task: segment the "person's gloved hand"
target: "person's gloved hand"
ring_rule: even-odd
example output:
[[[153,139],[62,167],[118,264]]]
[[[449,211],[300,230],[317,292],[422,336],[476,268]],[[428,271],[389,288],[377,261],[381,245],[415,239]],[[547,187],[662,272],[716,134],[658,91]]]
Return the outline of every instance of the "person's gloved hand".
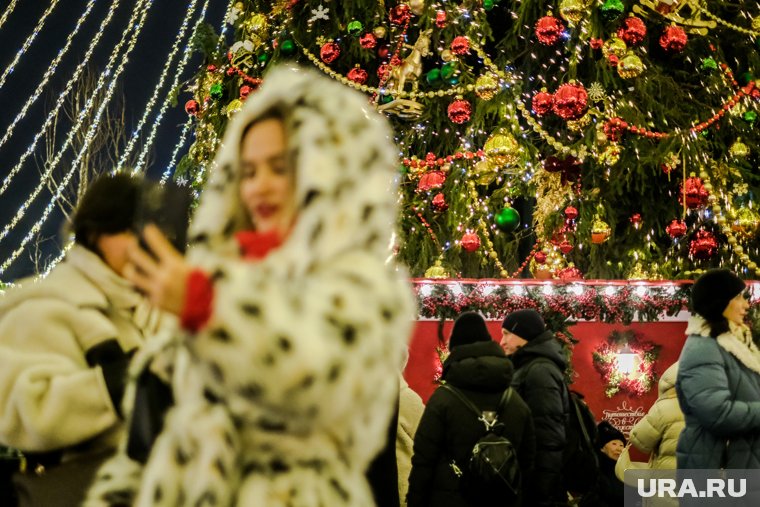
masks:
[[[126,385],[128,365],[136,350],[135,349],[128,352],[124,352],[116,339],[109,339],[94,346],[87,351],[85,356],[89,366],[94,367],[99,366],[103,372],[104,378],[108,392],[117,413],[122,418],[121,408],[121,404]]]

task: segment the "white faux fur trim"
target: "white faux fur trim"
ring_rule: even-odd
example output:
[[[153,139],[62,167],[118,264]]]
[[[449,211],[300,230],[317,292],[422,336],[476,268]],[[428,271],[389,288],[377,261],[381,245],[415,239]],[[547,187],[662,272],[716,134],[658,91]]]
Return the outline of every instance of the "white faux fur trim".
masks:
[[[722,348],[730,353],[739,361],[748,368],[760,374],[760,351],[754,344],[749,335],[750,331],[745,325],[739,326],[729,322],[730,330],[722,334],[717,337],[717,342]],[[686,335],[696,335],[710,337],[710,328],[706,321],[701,317],[697,315],[693,315],[689,320],[686,331]]]

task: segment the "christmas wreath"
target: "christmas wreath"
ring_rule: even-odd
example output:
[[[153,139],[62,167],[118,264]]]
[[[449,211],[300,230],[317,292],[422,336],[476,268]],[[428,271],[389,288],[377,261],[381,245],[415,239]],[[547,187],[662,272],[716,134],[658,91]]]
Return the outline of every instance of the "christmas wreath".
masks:
[[[600,374],[605,384],[605,395],[610,398],[621,391],[634,396],[641,396],[647,393],[656,385],[657,376],[654,370],[655,363],[659,355],[660,346],[650,341],[643,341],[638,334],[631,330],[624,331],[613,331],[607,338],[593,353],[593,363],[595,368]],[[618,362],[618,354],[626,345],[639,359],[633,371],[627,374],[621,371]]]

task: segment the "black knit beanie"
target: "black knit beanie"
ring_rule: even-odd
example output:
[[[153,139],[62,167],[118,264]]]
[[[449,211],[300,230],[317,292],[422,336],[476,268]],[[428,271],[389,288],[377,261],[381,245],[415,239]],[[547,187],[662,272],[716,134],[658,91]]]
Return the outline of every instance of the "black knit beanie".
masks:
[[[487,328],[484,318],[479,314],[475,312],[465,312],[458,316],[454,324],[449,341],[449,349],[462,345],[470,344],[478,342],[483,342],[492,341],[492,338]]]
[[[511,313],[507,315],[502,324],[502,328],[510,332],[527,341],[534,339],[545,331],[545,324],[543,319],[537,311],[532,309],[523,309]]]
[[[596,444],[598,449],[602,448],[609,442],[613,440],[621,440],[625,446],[626,442],[626,439],[623,433],[610,423],[607,421],[601,421],[597,427],[597,439]]]
[[[730,301],[745,289],[745,282],[728,269],[712,269],[705,273],[696,280],[692,287],[691,294],[691,304],[693,311],[701,316],[706,320],[712,322],[721,320],[723,313]]]

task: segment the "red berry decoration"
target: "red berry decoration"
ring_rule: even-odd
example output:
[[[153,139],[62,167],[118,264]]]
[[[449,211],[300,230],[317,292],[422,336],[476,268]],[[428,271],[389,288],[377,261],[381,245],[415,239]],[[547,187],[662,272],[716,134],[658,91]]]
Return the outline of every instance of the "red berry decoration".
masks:
[[[199,111],[200,110],[200,106],[198,102],[193,99],[191,99],[186,102],[185,107],[185,112],[191,115],[196,115]]]
[[[440,10],[436,12],[436,17],[435,22],[437,27],[442,29],[446,27],[446,13],[444,10]]]
[[[634,226],[638,226],[642,223],[642,218],[640,213],[634,213],[629,219],[629,220]]]
[[[394,24],[399,25],[403,25],[410,19],[411,15],[411,11],[410,7],[406,4],[399,4],[392,8],[389,13],[389,20]]]
[[[604,44],[604,43],[603,39],[599,38],[592,38],[588,41],[592,49],[597,50],[602,49]]]
[[[542,116],[548,113],[552,110],[554,99],[553,95],[545,91],[538,91],[534,96],[532,100],[532,110],[537,116]]]
[[[684,29],[678,26],[667,26],[659,39],[659,44],[664,50],[672,52],[679,52],[683,50],[688,40],[688,37]]]
[[[623,40],[627,45],[631,46],[640,44],[645,38],[647,31],[646,26],[643,21],[639,18],[632,16],[625,19],[622,24],[617,33],[619,38]]]
[[[686,234],[687,228],[686,224],[682,220],[674,219],[666,228],[666,233],[674,239],[684,236]]]
[[[432,204],[434,208],[437,212],[445,212],[448,208],[448,204],[446,203],[444,194],[439,192],[434,196],[432,200]]]
[[[467,233],[462,236],[460,243],[463,249],[469,252],[473,252],[477,250],[480,246],[480,239],[478,235],[474,233]]]
[[[215,72],[217,69],[216,65],[212,64],[208,64],[210,65],[207,65],[207,71],[210,72]]]
[[[559,19],[552,16],[544,16],[538,20],[535,26],[535,33],[537,38],[540,43],[549,46],[554,45],[560,38],[565,28],[563,24]]]
[[[454,101],[448,106],[447,113],[450,120],[457,124],[462,124],[468,122],[471,116],[472,108],[469,102],[463,99],[459,99]]]
[[[374,49],[377,44],[377,39],[374,34],[368,32],[360,36],[359,41],[361,46],[365,49]]]
[[[326,42],[322,47],[320,51],[320,56],[323,62],[329,65],[333,62],[339,57],[341,52],[340,47],[337,43],[333,42]]]
[[[583,276],[582,272],[576,267],[573,265],[568,266],[568,267],[558,270],[557,273],[558,278],[562,281],[582,280]]]
[[[686,206],[691,209],[699,208],[705,205],[709,196],[709,192],[705,188],[701,178],[692,176],[686,179],[679,192],[679,203],[683,205],[685,197]]]
[[[617,117],[613,117],[605,123],[603,128],[604,132],[608,139],[612,142],[618,142],[625,131],[627,127],[627,123],[621,118]]]
[[[716,238],[712,233],[704,230],[699,230],[693,237],[690,243],[689,251],[692,256],[698,259],[705,260],[711,258],[716,252],[718,245]]]
[[[560,86],[554,95],[553,112],[565,120],[572,120],[580,118],[586,111],[588,103],[588,94],[583,86],[575,83],[567,83]]]
[[[429,171],[422,175],[418,183],[417,188],[417,192],[425,192],[430,190],[442,188],[446,180],[446,174],[442,171]]]
[[[352,81],[359,84],[363,84],[367,81],[368,77],[367,71],[357,66],[350,70],[347,75],[347,78]]]
[[[252,91],[251,87],[247,85],[244,85],[240,87],[239,95],[241,100],[245,100]]]
[[[451,51],[455,54],[459,55],[463,55],[469,53],[470,47],[469,39],[464,36],[456,36],[452,41],[450,45]]]
[[[564,213],[566,219],[570,220],[574,220],[578,217],[579,213],[577,209],[573,206],[569,206],[565,208]]]

